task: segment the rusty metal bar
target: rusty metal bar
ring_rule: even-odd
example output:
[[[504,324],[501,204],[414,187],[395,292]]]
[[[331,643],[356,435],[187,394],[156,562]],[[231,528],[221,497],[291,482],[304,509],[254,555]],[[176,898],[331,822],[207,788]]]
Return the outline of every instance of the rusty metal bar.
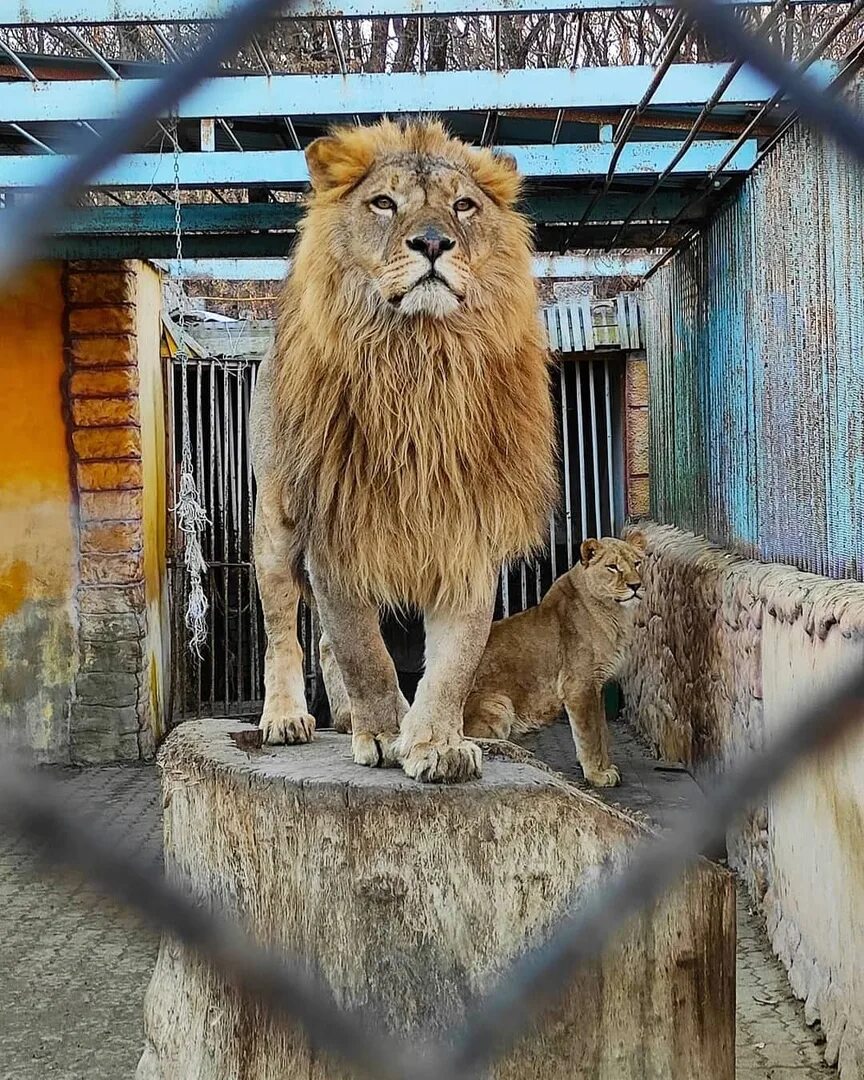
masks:
[[[662,58],[643,96],[634,108],[627,111],[615,131],[613,138],[615,146],[604,181],[588,204],[578,223],[579,226],[583,225],[599,200],[608,193],[621,155],[637,120],[649,105],[671,66],[690,27],[690,21],[680,10],[674,18],[664,39],[657,51],[657,59]]]
[[[0,238],[0,281],[4,280],[16,267],[38,256],[38,240],[46,236],[64,211],[70,194],[85,186],[88,180],[113,161],[142,134],[155,119],[170,112],[177,102],[200,81],[218,68],[223,57],[237,51],[259,23],[278,9],[286,9],[285,0],[245,0],[229,11],[198,51],[181,64],[171,69],[144,94],[119,120],[107,135],[68,161],[50,183],[39,189],[35,196],[9,214]]]
[[[660,187],[680,162],[693,144],[705,121],[724,96],[729,87],[744,65],[744,61],[740,59],[731,65],[701,109],[688,133],[672,159],[661,172],[641,200],[629,213],[613,236],[605,250],[611,250],[623,232],[635,218],[639,211],[657,192]],[[788,0],[776,0],[756,32],[762,36],[769,31],[787,5]],[[713,170],[711,175],[716,175],[717,170]]]
[[[662,230],[656,241],[657,246],[661,245],[666,236],[705,195],[712,188],[715,178],[720,175],[747,139],[759,126],[782,99],[785,93],[781,89],[759,109],[715,168],[709,172],[706,182]],[[864,9],[864,0],[855,0],[847,12],[836,21],[822,36],[799,64],[799,71],[803,73],[823,55],[825,51]],[[756,164],[762,159],[796,120],[794,112],[770,138],[760,151]],[[684,237],[674,249],[679,250],[689,242],[689,237]],[[651,269],[652,275],[666,260]],[[841,71],[838,80],[843,78],[845,72]],[[831,86],[825,91],[830,94]]]
[[[570,436],[565,368],[563,362],[559,367],[561,421],[563,470],[564,474],[564,520],[566,531],[567,559],[568,568],[573,565],[572,502],[570,468]],[[578,444],[581,450],[583,444],[581,426],[581,408],[580,410],[579,433]]]

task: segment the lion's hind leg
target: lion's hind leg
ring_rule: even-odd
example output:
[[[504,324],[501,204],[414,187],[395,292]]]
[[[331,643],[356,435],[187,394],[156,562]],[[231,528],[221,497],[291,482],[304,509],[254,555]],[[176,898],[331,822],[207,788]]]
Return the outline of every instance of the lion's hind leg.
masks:
[[[467,700],[464,713],[464,733],[467,737],[482,739],[497,739],[506,740],[510,738],[516,718],[513,703],[506,694],[478,691],[472,693]]]
[[[377,607],[328,587],[326,576],[310,564],[310,575],[322,626],[323,636],[332,652],[330,674],[339,676],[335,683],[344,691],[350,713],[353,758],[356,763],[372,767],[398,765],[394,749],[405,704],[399,690],[395,667],[381,636]],[[328,683],[328,695],[332,686]]]
[[[352,728],[351,703],[329,639],[326,634],[322,634],[319,645],[319,655],[321,672],[328,699],[333,726],[336,731],[345,734],[351,734]]]

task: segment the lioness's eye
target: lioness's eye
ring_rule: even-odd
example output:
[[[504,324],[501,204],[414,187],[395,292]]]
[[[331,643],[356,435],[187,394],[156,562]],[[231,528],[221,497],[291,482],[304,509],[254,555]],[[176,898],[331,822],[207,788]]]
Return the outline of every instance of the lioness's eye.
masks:
[[[634,564],[634,566],[637,570],[641,565],[641,560],[637,560]]]
[[[396,209],[396,204],[393,199],[385,195],[380,195],[371,200],[370,207],[377,211],[393,213]]]
[[[466,214],[476,209],[477,205],[472,198],[464,197],[457,200],[453,205],[454,211],[458,214]]]
[[[615,564],[607,564],[607,569],[608,569],[612,572],[619,572],[619,567]]]

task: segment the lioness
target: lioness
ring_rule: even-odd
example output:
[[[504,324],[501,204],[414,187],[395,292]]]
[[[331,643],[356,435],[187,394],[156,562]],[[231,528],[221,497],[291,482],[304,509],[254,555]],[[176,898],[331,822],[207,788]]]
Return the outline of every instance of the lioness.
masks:
[[[305,572],[312,586],[324,633],[350,697],[353,760],[370,766],[400,762],[409,776],[429,781],[457,781],[480,775],[480,748],[463,737],[463,707],[489,631],[497,571],[502,562],[538,546],[554,488],[553,427],[545,347],[531,262],[530,228],[514,207],[521,185],[513,160],[450,138],[439,123],[386,123],[347,128],[315,141],[305,151],[313,190],[281,302],[274,352],[260,369],[251,415],[253,461],[258,488],[254,555],[268,638],[262,728],[268,742],[306,742],[315,725],[307,710],[296,631],[297,593]],[[426,669],[410,709],[399,691],[394,667],[381,639],[377,614],[382,607],[413,607],[425,613]]]
[[[581,562],[557,579],[538,606],[494,624],[465,709],[465,730],[468,736],[505,739],[552,722],[565,706],[585,780],[596,787],[619,785],[620,770],[610,761],[603,698],[604,683],[619,673],[641,591],[640,563],[646,544],[642,533],[631,533],[628,541],[610,538],[584,540],[580,550]]]

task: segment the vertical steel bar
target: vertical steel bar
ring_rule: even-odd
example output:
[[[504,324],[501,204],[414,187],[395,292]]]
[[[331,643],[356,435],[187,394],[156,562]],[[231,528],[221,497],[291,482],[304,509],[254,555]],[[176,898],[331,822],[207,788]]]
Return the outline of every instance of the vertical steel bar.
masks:
[[[246,481],[247,535],[247,546],[246,556],[248,563],[246,572],[248,603],[249,633],[250,639],[249,686],[248,697],[250,702],[257,701],[259,641],[258,637],[257,594],[253,562],[254,528],[254,505],[251,454],[247,451],[246,457],[247,469]],[[249,409],[251,402],[251,393],[257,367],[251,363],[247,368],[247,378],[244,382],[244,438],[248,448],[249,432]]]
[[[526,560],[522,559],[520,566],[521,610],[524,611],[528,608],[527,589],[527,567]]]
[[[574,367],[576,391],[576,402],[578,441],[578,455],[580,475],[580,543],[588,535],[587,528],[587,496],[585,463],[587,452],[586,447],[584,426],[582,380],[583,362],[578,362]],[[568,550],[568,568],[573,566],[573,551],[572,544]]]
[[[215,673],[216,669],[215,645],[216,635],[216,606],[215,601],[217,574],[214,564],[217,559],[215,547],[216,466],[216,436],[217,424],[216,413],[215,368],[212,361],[208,363],[209,403],[209,499],[207,508],[209,521],[207,528],[209,566],[208,577],[210,584],[210,602],[208,613],[210,649],[209,654],[210,678],[209,711],[213,712],[216,695]]]
[[[178,601],[178,563],[179,559],[177,530],[173,515],[169,513],[167,527],[170,545],[172,620],[172,683],[171,687],[172,713],[170,720],[174,722],[174,713],[178,719],[186,718],[185,641],[182,637],[180,621],[178,617],[181,605]],[[169,468],[171,473],[168,479],[170,495],[169,507],[174,507],[177,501],[176,438],[177,426],[175,422],[177,384],[175,360],[169,356],[166,367],[169,384],[167,421],[170,434]]]
[[[221,481],[222,485],[222,515],[221,519],[222,533],[221,541],[222,561],[222,603],[221,607],[222,643],[222,684],[223,712],[227,711],[227,705],[229,698],[229,655],[228,651],[229,625],[228,615],[229,573],[228,567],[229,557],[228,525],[229,515],[229,475],[230,465],[229,452],[231,425],[231,418],[227,371],[224,364],[220,364],[220,372],[222,383],[223,412],[222,419],[223,444]]]
[[[509,616],[510,612],[509,589],[509,566],[505,563],[501,569],[501,585],[502,613],[505,618]]]
[[[566,544],[568,567],[573,565],[572,507],[571,496],[570,467],[570,437],[565,366],[563,362],[559,360],[559,370],[561,405],[562,437],[562,458],[564,478],[564,515],[566,531]]]
[[[605,402],[607,473],[609,526],[607,535],[615,535],[617,531],[617,518],[615,502],[614,465],[614,448],[612,418],[612,404],[611,383],[608,358],[602,360],[604,379],[604,398]]]
[[[550,515],[550,568],[553,582],[557,576],[556,528],[556,511],[553,509]]]
[[[204,483],[202,453],[203,441],[202,418],[202,365],[199,357],[195,361],[195,378],[194,382],[195,390],[194,412],[195,420],[195,434],[193,443],[194,463],[197,492],[204,491]],[[195,658],[197,696],[196,705],[196,716],[201,716],[203,689],[203,654]],[[210,584],[206,582],[205,589]]]
[[[244,459],[244,397],[243,390],[245,361],[236,368],[236,387],[237,473],[236,478],[238,507],[236,520],[237,534],[237,567],[235,571],[237,596],[237,649],[236,662],[238,707],[242,707],[244,700],[245,673],[244,668],[244,624],[245,620],[244,587],[245,573],[243,567],[244,557],[243,528],[246,515],[244,505],[243,478],[245,474]]]
[[[250,526],[250,561],[251,617],[254,630],[254,666],[252,680],[252,698],[257,702],[263,699],[261,668],[261,635],[259,619],[259,599],[254,560],[255,487],[250,452],[249,457],[249,504]],[[250,368],[250,406],[257,382],[258,368],[257,364]],[[249,432],[247,415],[247,437]]]
[[[591,426],[591,437],[593,476],[594,508],[595,514],[595,533],[598,537],[602,535],[601,502],[601,479],[600,474],[597,423],[597,408],[595,383],[596,375],[596,361],[589,361],[589,395]]]

